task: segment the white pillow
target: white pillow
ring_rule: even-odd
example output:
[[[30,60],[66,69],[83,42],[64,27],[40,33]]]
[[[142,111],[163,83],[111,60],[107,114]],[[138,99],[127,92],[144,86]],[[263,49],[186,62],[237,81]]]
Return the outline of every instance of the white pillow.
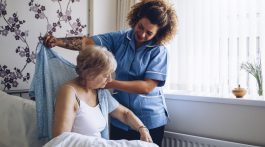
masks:
[[[35,102],[27,99],[22,98],[22,97],[10,95],[0,90],[0,144],[7,146],[14,147],[29,147],[33,146],[36,147],[44,145],[44,141],[39,141],[38,139],[36,119],[36,111]]]

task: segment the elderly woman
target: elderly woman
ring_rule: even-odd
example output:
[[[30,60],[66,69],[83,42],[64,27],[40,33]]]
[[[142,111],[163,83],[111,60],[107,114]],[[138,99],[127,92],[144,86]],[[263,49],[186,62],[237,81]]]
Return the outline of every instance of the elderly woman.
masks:
[[[117,102],[110,94],[107,90],[103,89],[107,83],[111,81],[111,74],[115,71],[117,63],[112,54],[103,47],[95,46],[90,46],[80,52],[77,58],[77,64],[76,69],[78,77],[64,84],[59,91],[56,100],[53,131],[53,138],[65,132],[73,132],[85,135],[107,138],[108,124],[108,113],[111,116],[128,125],[132,128],[140,133],[140,139],[148,142],[152,142],[152,139],[147,128],[146,130],[143,123],[128,109]]]

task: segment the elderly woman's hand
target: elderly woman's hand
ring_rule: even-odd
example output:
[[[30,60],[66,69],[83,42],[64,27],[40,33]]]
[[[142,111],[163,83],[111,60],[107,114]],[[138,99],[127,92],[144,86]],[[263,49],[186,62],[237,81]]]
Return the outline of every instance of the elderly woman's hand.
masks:
[[[52,35],[48,33],[49,34],[46,34],[43,38],[43,43],[46,47],[51,48],[55,47],[57,44],[57,39]]]
[[[140,139],[140,140],[152,143],[153,141],[148,129],[145,127],[141,127],[140,129],[139,127]]]
[[[140,133],[140,140],[152,143],[153,141],[151,135],[150,136],[149,131],[144,125],[141,121],[132,111],[125,107],[121,105],[119,105],[115,110],[110,113],[110,115],[114,118],[115,118],[128,125],[132,128],[133,128]]]

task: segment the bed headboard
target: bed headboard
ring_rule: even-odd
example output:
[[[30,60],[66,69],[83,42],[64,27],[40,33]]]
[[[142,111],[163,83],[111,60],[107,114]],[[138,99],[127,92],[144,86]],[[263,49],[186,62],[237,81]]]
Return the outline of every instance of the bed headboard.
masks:
[[[28,99],[35,100],[35,98],[30,97],[29,94],[29,89],[20,89],[16,90],[2,90],[8,94],[22,97]]]

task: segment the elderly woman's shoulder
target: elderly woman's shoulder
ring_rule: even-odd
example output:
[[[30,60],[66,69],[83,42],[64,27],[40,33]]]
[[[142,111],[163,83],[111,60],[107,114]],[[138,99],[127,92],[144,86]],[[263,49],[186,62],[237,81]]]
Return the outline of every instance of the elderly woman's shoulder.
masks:
[[[60,87],[58,91],[58,94],[71,95],[76,95],[77,91],[76,88],[77,90],[76,86],[70,83],[66,83],[61,86]]]

